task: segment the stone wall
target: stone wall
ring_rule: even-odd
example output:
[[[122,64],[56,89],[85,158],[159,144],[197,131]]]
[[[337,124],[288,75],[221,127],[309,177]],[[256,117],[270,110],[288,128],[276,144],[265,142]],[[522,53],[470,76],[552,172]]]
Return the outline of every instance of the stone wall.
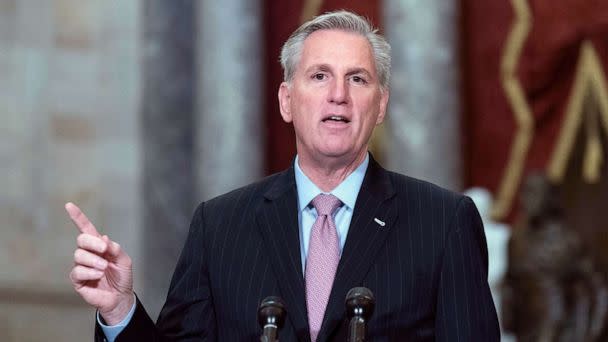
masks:
[[[0,341],[79,341],[91,339],[93,310],[87,307],[73,291],[67,277],[71,266],[77,231],[70,223],[63,209],[65,201],[73,201],[82,207],[101,230],[120,242],[134,259],[139,260],[141,228],[140,203],[141,145],[138,119],[140,90],[139,50],[140,1],[62,0],[47,1],[27,0],[0,0]]]

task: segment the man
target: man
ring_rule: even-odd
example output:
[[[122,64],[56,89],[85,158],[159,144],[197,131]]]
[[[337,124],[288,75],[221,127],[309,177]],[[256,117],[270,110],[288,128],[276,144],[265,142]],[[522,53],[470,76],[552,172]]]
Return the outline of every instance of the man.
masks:
[[[383,122],[389,97],[390,46],[364,19],[350,12],[340,11],[319,16],[296,30],[284,45],[280,58],[286,75],[278,94],[282,118],[294,124],[298,152],[293,166],[285,171],[201,204],[194,213],[188,237],[172,279],[167,300],[155,325],[132,291],[131,260],[118,244],[99,234],[77,207],[70,203],[65,207],[82,234],[78,237],[74,268],[70,276],[76,290],[86,301],[98,309],[97,338],[107,337],[119,341],[209,340],[228,341],[256,340],[261,332],[255,317],[259,303],[265,296],[278,295],[284,299],[288,314],[279,338],[283,341],[344,341],[347,333],[344,305],[346,292],[354,286],[366,286],[374,292],[376,299],[375,311],[369,323],[369,339],[377,341],[430,341],[434,340],[499,341],[499,328],[487,281],[487,249],[481,221],[471,200],[428,183],[384,170],[366,151],[374,127]]]

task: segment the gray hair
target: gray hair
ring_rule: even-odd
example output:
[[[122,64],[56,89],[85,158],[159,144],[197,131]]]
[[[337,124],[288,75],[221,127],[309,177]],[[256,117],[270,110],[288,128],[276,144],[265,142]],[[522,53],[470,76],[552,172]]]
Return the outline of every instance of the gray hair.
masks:
[[[342,11],[329,12],[316,17],[300,26],[289,38],[283,45],[280,56],[280,61],[284,71],[284,81],[289,82],[293,79],[296,66],[301,56],[304,41],[312,33],[319,30],[339,30],[356,33],[366,38],[371,45],[375,61],[375,65],[379,80],[382,89],[388,89],[390,77],[391,59],[390,52],[391,48],[389,44],[383,36],[377,33],[377,29],[373,27],[367,19],[349,11],[341,10]]]

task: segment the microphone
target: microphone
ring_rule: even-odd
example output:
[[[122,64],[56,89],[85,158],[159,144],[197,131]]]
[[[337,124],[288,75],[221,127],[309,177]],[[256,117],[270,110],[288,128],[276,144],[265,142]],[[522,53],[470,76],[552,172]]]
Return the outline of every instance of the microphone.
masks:
[[[366,334],[366,323],[373,313],[375,304],[375,299],[373,293],[368,288],[362,287],[355,287],[348,291],[345,302],[347,317],[350,321],[349,325],[348,342],[364,342]]]
[[[276,296],[271,296],[264,298],[260,304],[258,311],[258,321],[263,330],[262,336],[260,338],[260,342],[274,342],[278,341],[278,332],[280,328],[282,328],[285,318],[286,311],[282,299]]]

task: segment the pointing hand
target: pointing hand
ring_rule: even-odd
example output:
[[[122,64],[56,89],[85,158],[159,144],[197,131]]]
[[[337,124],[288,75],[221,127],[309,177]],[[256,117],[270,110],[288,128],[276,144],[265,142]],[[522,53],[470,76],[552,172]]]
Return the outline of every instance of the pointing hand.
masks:
[[[65,208],[69,216],[80,232],[77,238],[77,248],[74,253],[74,266],[70,274],[70,278],[75,291],[89,304],[97,308],[107,324],[114,325],[120,322],[127,315],[134,303],[132,260],[121,248],[119,244],[113,241],[106,235],[101,235],[83,212],[74,203],[66,203]]]

